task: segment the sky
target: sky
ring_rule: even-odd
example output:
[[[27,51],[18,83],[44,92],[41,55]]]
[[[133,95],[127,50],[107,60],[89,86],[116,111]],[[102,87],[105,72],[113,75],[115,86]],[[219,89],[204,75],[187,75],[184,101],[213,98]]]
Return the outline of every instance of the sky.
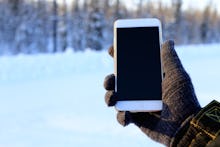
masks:
[[[193,7],[201,9],[204,9],[207,4],[212,3],[212,5],[216,7],[220,15],[220,0],[181,0],[183,1],[183,5],[182,7],[184,10],[188,8]],[[139,0],[120,0],[123,1],[130,7],[134,7],[133,6],[134,1],[135,3],[141,1]],[[168,4],[172,4],[171,3],[172,0],[160,0],[163,2]],[[66,0],[67,4],[68,2],[70,3],[74,0]],[[159,0],[143,0],[146,1],[161,1]],[[58,0],[56,1],[61,3],[65,0]],[[50,1],[54,1],[52,0],[47,0]],[[79,0],[81,1],[83,0]]]
[[[183,0],[183,7],[182,5],[183,10],[187,9],[191,7],[192,7],[200,9],[204,9],[207,5],[208,4],[212,3],[212,5],[216,7],[220,15],[220,0]],[[123,0],[121,1],[125,1],[128,6],[129,7],[133,7],[133,3],[135,2],[136,3],[140,1],[141,0],[130,1],[132,0],[127,1],[129,0]],[[160,0],[163,2],[169,5],[171,4],[171,0]],[[161,1],[159,0],[143,0],[146,1]]]
[[[220,1],[218,0],[183,0],[183,9],[189,8],[190,6],[201,9],[205,8],[207,5],[207,4],[212,3],[213,3],[213,6],[216,6],[217,10],[220,10]]]

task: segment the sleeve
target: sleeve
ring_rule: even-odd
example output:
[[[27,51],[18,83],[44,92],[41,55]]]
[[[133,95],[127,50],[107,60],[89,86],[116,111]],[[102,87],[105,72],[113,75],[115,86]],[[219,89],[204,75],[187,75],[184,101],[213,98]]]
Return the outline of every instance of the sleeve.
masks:
[[[173,147],[187,147],[185,146],[196,147],[202,146],[213,147],[209,145],[219,143],[220,139],[220,103],[214,100],[200,111],[197,115],[192,118],[188,118],[181,126],[179,130],[177,130],[177,132],[175,136],[172,140],[170,146]]]

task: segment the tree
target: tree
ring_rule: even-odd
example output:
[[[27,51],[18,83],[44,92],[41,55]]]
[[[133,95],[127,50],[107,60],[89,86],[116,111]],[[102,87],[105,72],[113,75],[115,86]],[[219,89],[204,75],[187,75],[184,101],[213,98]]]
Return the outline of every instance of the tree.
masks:
[[[59,17],[60,15],[59,19],[60,17],[59,26],[59,40],[60,40],[59,42],[61,50],[61,51],[65,51],[67,47],[67,7],[66,0],[63,0],[63,2],[60,9],[60,13]]]
[[[17,25],[18,27],[21,21],[20,16],[21,5],[23,4],[23,0],[6,0],[4,3],[5,7],[2,14],[5,14],[2,22],[0,23],[3,23],[3,35],[1,36],[5,36],[3,38],[4,42],[10,43],[8,45],[9,49],[10,47],[11,52],[16,53],[20,51],[14,47],[15,43],[14,43],[16,35]],[[8,19],[9,18],[11,19]]]
[[[143,15],[143,0],[139,0],[138,4],[137,15],[138,17],[142,17]]]
[[[55,0],[53,0],[53,52],[56,52],[57,50],[57,24],[58,20],[56,19],[58,19],[57,14],[57,1]]]
[[[100,7],[99,2],[99,0],[91,0],[89,4],[89,10],[88,23],[89,21],[87,28],[87,47],[97,50],[101,50],[102,49],[103,35],[103,30],[105,26],[104,25],[104,18],[103,11]]]
[[[13,14],[16,15],[18,14],[20,4],[22,3],[22,0],[8,0],[9,5],[11,10],[12,10]]]
[[[123,13],[124,9],[122,8],[122,4],[120,0],[116,0],[115,5],[115,15],[114,13],[115,19],[125,18],[124,17],[124,11]]]
[[[107,46],[112,44],[113,32],[113,22],[117,19],[121,18],[150,17],[158,17],[162,22],[164,38],[174,38],[177,44],[187,43],[216,42],[220,40],[220,17],[215,6],[210,0],[205,10],[197,10],[193,7],[187,8],[191,11],[182,11],[183,0],[172,0],[172,5],[167,5],[161,0],[156,1],[150,0],[146,1],[142,0],[137,0],[133,3],[137,9],[131,9],[126,6],[126,1],[118,0],[106,0],[102,1],[98,0],[72,0],[72,7],[71,11],[67,5],[67,0],[63,0],[63,3],[57,3],[57,0],[50,1],[42,0],[0,0],[0,13],[4,15],[0,15],[0,45],[1,47],[0,54],[5,53],[9,53],[14,54],[22,52],[24,53],[51,52],[64,51],[68,46],[72,47],[76,51],[88,48],[99,50],[103,48],[103,45]]]
[[[110,5],[109,4],[109,0],[104,0],[102,5],[103,5],[104,10],[104,14],[108,15],[109,13],[109,9]]]
[[[71,45],[74,49],[75,51],[84,50],[86,47],[86,41],[87,35],[85,35],[87,31],[87,25],[89,24],[85,22],[88,22],[88,1],[84,1],[84,2],[80,8],[79,1],[74,0],[76,1],[73,1],[72,6],[71,12],[71,16],[69,24],[71,29]]]
[[[32,21],[33,25],[32,29],[33,35],[33,39],[35,43],[34,46],[34,50],[39,50],[34,52],[47,52],[48,50],[48,45],[47,45],[49,41],[50,35],[50,16],[47,12],[48,3],[44,0],[38,0],[37,4],[37,8],[35,10],[35,16]],[[31,15],[33,16],[33,15],[30,10],[30,17]],[[39,49],[36,49],[37,48]]]
[[[212,5],[210,9],[209,20],[208,28],[207,39],[208,42],[219,42],[220,40],[220,18],[218,14],[218,12],[216,6]]]
[[[209,19],[210,15],[211,11],[210,13],[211,10],[210,5],[207,5],[204,11],[203,16],[202,22],[200,28],[201,32],[200,34],[202,42],[207,42],[208,40],[209,27],[210,17]]]
[[[181,9],[182,5],[182,0],[174,0],[172,1],[174,8],[174,25],[173,30],[174,28],[173,33],[173,35],[176,42],[179,43],[181,42],[181,37],[180,39],[182,32],[181,33],[182,22],[181,24],[182,20],[182,13]]]

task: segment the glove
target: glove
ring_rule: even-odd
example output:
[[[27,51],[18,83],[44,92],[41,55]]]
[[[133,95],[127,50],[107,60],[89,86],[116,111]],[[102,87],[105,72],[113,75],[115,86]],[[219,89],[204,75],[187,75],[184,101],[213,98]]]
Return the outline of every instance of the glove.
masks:
[[[164,76],[162,83],[162,98],[163,104],[162,111],[158,112],[142,112],[132,113],[127,111],[125,112],[120,111],[117,115],[117,119],[120,124],[124,126],[133,123],[138,127],[148,136],[152,139],[165,145],[169,147],[171,139],[176,136],[175,135],[178,130],[185,121],[189,121],[201,108],[199,103],[196,97],[192,83],[190,78],[183,67],[174,49],[174,42],[170,40],[165,42],[162,46],[161,54],[163,74]],[[104,81],[104,86],[107,91],[105,95],[105,101],[108,106],[114,106],[117,101],[117,93],[114,91],[115,87],[115,78],[114,73],[106,77]],[[113,46],[109,50],[109,54],[113,57]]]

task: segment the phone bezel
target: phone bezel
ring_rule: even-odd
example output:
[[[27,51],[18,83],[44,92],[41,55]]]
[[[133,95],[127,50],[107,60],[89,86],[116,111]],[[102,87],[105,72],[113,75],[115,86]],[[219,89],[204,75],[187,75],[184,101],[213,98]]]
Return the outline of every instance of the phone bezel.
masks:
[[[116,79],[115,86],[115,90],[117,93],[117,28],[123,28],[142,27],[157,27],[159,28],[159,32],[160,48],[161,50],[162,38],[162,29],[160,20],[159,20],[155,18],[146,18],[142,19],[120,19],[115,21],[114,26],[114,65],[115,69],[114,70]],[[162,110],[162,100],[131,100],[127,101],[117,101],[115,107],[117,110],[122,111],[127,111],[140,112],[147,111],[149,112]],[[161,76],[163,79],[162,70],[162,66],[161,69]]]

